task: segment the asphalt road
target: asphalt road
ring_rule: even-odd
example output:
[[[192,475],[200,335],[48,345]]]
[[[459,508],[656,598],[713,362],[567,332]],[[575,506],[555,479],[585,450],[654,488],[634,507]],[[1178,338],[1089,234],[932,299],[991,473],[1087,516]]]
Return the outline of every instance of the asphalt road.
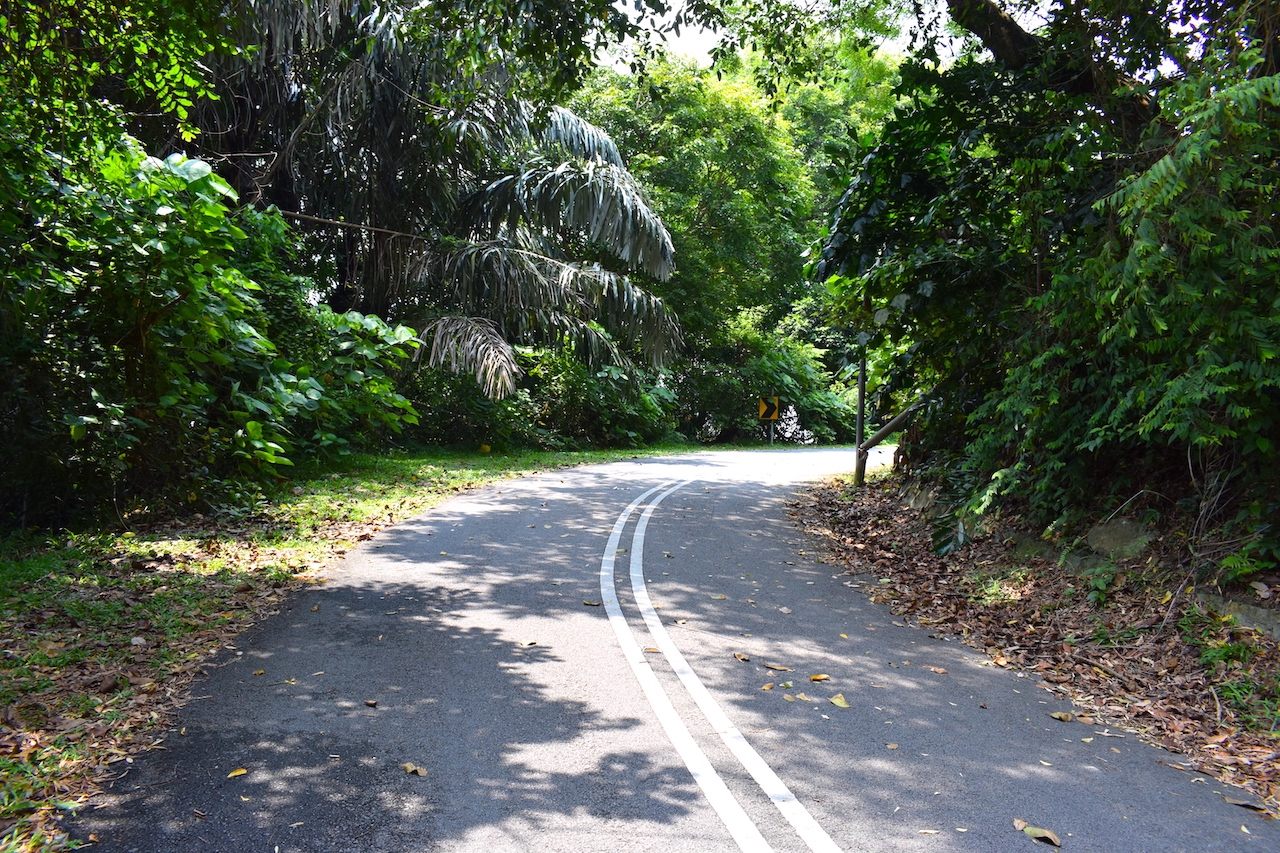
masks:
[[[857,591],[786,518],[784,500],[804,482],[852,468],[848,450],[761,450],[642,460],[554,472],[473,492],[383,533],[349,556],[325,586],[303,593],[218,660],[163,749],[139,758],[111,792],[72,824],[78,836],[99,836],[98,851],[436,851],[1029,850],[1038,846],[1010,825],[1016,817],[1053,830],[1072,851],[1280,850],[1280,827],[1224,800],[1215,782],[1166,766],[1176,756],[1047,714],[1068,708],[1027,677],[1000,670],[960,643],[904,626]],[[849,701],[847,710],[828,701],[838,692]],[[423,768],[426,775],[405,773],[406,761]]]

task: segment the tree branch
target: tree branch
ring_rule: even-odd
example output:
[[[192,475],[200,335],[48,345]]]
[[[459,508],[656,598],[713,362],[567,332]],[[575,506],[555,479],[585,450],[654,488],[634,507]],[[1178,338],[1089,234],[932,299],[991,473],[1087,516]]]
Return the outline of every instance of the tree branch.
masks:
[[[1042,47],[1038,38],[1025,30],[992,0],[947,0],[947,7],[953,21],[979,39],[999,62],[1012,70],[1018,70],[1030,64],[1040,53]]]
[[[280,210],[280,214],[286,218],[330,226],[383,234],[395,237],[402,237],[408,239],[429,242],[428,238],[420,235],[357,223],[328,219],[298,212]]]

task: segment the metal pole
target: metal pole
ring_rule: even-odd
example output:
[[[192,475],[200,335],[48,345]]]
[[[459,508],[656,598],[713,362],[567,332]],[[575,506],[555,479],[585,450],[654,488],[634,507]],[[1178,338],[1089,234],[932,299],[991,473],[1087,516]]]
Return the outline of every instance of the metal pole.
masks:
[[[860,354],[857,391],[857,406],[855,432],[855,440],[858,447],[857,451],[854,478],[854,487],[861,487],[865,481],[865,473],[868,451],[862,449],[865,425],[865,400],[867,369],[866,348],[865,343],[861,348]]]

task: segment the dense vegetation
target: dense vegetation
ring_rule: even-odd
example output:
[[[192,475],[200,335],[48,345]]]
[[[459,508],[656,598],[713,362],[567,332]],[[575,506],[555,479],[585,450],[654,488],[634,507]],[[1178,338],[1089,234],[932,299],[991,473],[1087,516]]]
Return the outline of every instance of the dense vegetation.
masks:
[[[795,0],[522,0],[0,0],[0,575],[10,697],[41,690],[109,719],[146,681],[85,687],[72,664],[133,665],[148,679],[185,678],[199,653],[171,662],[165,642],[204,631],[211,612],[238,626],[239,584],[279,590],[310,557],[334,551],[356,525],[397,518],[447,489],[532,465],[528,458],[491,459],[469,474],[450,450],[405,457],[399,447],[424,444],[546,451],[760,440],[756,396],[784,398],[783,440],[852,441],[856,369],[868,363],[872,427],[915,405],[897,460],[942,500],[934,546],[953,555],[992,520],[1019,519],[1064,552],[1095,522],[1119,515],[1160,524],[1163,545],[1124,570],[1145,577],[1172,566],[1160,603],[1162,631],[1188,588],[1270,577],[1280,559],[1280,9],[1275,0],[1108,0],[1104,2]],[[105,758],[80,752],[90,714],[49,741],[1,726],[0,831],[34,845],[61,796],[58,779]],[[702,24],[722,34],[710,70],[657,49],[681,28]],[[1237,704],[1274,733],[1280,683],[1235,679]],[[1228,665],[1197,605],[1186,605],[1179,629],[1205,665]],[[133,648],[132,594],[148,591],[148,629],[173,633],[152,652]],[[1120,570],[1105,560],[1085,575],[1084,607],[1104,610]],[[147,562],[179,566],[190,575],[160,598]],[[317,497],[349,488],[369,499],[344,508]],[[103,633],[92,656],[71,625]],[[40,733],[50,717],[40,708],[26,726]]]
[[[163,496],[207,504],[307,457],[395,440],[556,447],[758,437],[751,404],[757,395],[780,394],[789,406],[783,436],[797,441],[852,439],[852,369],[864,354],[870,361],[873,423],[924,395],[928,401],[903,441],[906,464],[942,483],[956,520],[943,538],[961,542],[979,515],[1007,507],[1058,533],[1118,510],[1183,519],[1199,570],[1236,578],[1277,559],[1278,321],[1276,210],[1277,9],[1268,2],[1008,5],[950,0],[940,16],[879,3],[687,2],[672,17],[658,0],[625,14],[608,2],[313,3],[308,0],[44,3],[8,0],[0,14],[0,197],[0,427],[11,450],[0,465],[6,523],[47,522]],[[698,22],[724,33],[714,72],[644,52],[662,32]],[[900,67],[869,50],[871,39],[901,30],[908,48]],[[632,73],[593,68],[603,54],[629,43]]]
[[[5,61],[0,109],[3,281],[0,285],[0,428],[13,451],[0,462],[0,515],[19,524],[58,522],[111,505],[120,513],[159,497],[214,504],[310,456],[399,441],[557,447],[640,444],[677,437],[721,442],[755,436],[754,397],[780,393],[791,406],[784,434],[795,440],[848,438],[852,409],[833,375],[843,364],[817,345],[829,330],[814,307],[788,325],[782,322],[811,290],[799,256],[821,234],[817,205],[830,200],[848,132],[887,110],[889,67],[834,46],[821,53],[828,69],[859,66],[872,73],[827,94],[813,85],[777,113],[740,60],[730,81],[683,64],[655,63],[644,78],[590,71],[596,52],[655,23],[644,15],[620,15],[610,3],[533,3],[519,13],[491,2],[317,4],[300,0],[237,0],[224,8],[194,0],[175,7],[135,0],[124,4],[6,2],[1,23]],[[576,91],[575,112],[558,105]]]
[[[902,68],[901,102],[864,158],[840,208],[817,271],[837,289],[848,316],[872,336],[872,346],[899,352],[882,386],[902,403],[925,391],[930,401],[908,442],[911,465],[944,481],[958,522],[947,534],[961,540],[977,515],[1005,505],[1060,533],[1118,511],[1177,520],[1199,571],[1235,578],[1275,564],[1280,544],[1277,462],[1280,439],[1280,295],[1278,285],[1276,137],[1280,88],[1276,5],[1266,2],[1054,4],[1036,32],[1027,31],[991,2],[948,2],[951,21],[969,34],[953,64],[935,62],[941,32],[921,25],[916,34],[920,48]]]

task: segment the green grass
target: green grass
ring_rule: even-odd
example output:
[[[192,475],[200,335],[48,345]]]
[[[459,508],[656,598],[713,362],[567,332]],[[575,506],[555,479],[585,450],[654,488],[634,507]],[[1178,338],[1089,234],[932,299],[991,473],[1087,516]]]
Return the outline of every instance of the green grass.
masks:
[[[294,477],[237,504],[199,513],[189,509],[168,517],[151,517],[131,530],[88,529],[73,532],[12,534],[0,538],[0,704],[18,728],[0,730],[0,849],[57,850],[68,844],[58,831],[57,817],[82,799],[106,764],[140,750],[168,720],[174,701],[203,659],[321,569],[324,563],[372,530],[422,512],[459,491],[552,468],[693,450],[686,445],[642,450],[484,454],[437,449],[356,455],[301,466]]]
[[[1280,679],[1273,668],[1250,666],[1260,654],[1252,631],[1239,629],[1235,617],[1213,615],[1197,608],[1186,612],[1179,621],[1179,628],[1186,642],[1198,651],[1200,664],[1204,667],[1216,694],[1237,713],[1244,729],[1280,737]]]
[[[997,571],[973,572],[965,578],[969,589],[968,598],[975,603],[984,606],[993,606],[1010,603],[1021,599],[1032,581],[1032,574],[1029,569],[1021,566],[1009,566]]]

